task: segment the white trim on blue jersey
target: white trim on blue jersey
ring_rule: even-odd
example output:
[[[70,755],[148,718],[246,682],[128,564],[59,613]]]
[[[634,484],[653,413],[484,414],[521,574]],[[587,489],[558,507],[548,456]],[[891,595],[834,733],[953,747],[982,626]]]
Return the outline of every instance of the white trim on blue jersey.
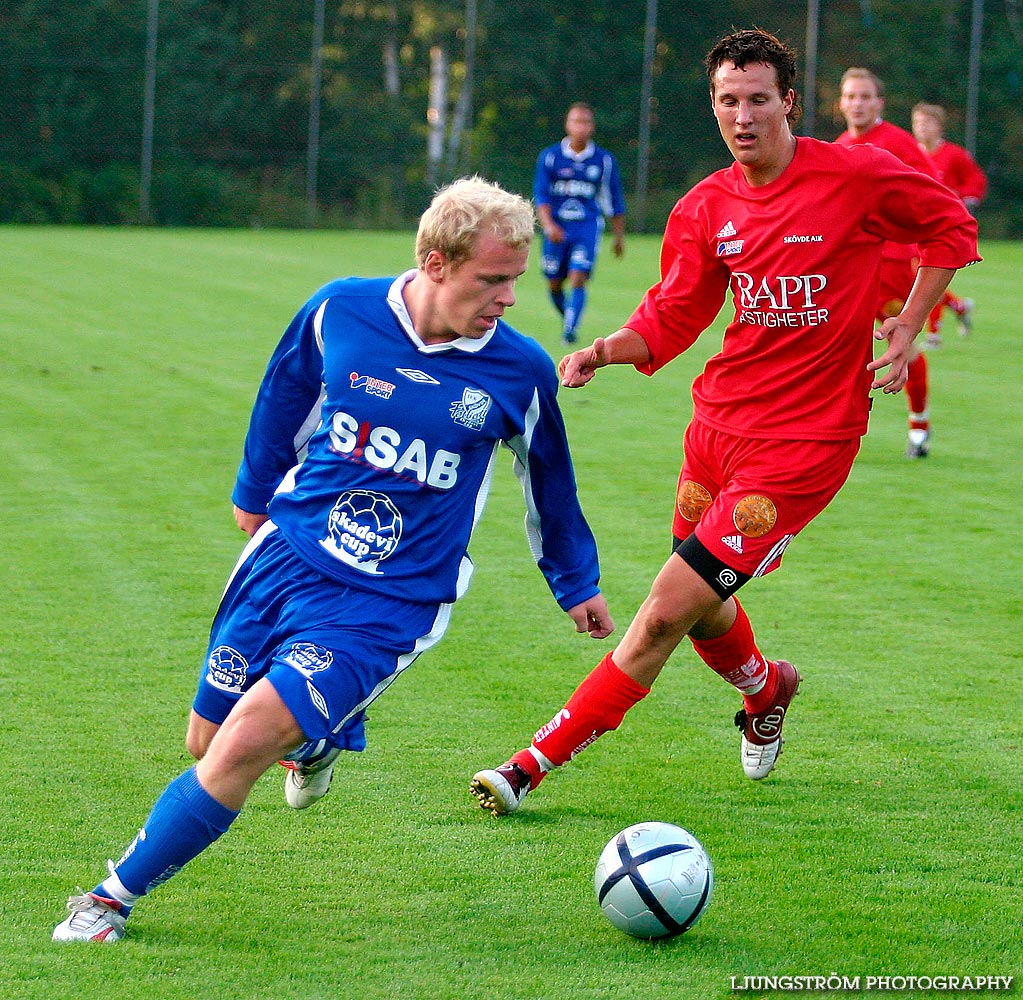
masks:
[[[531,551],[560,606],[566,610],[597,594],[599,572],[594,539],[580,509],[562,417],[556,401],[558,382],[553,363],[541,346],[500,321],[482,338],[426,345],[415,331],[400,292],[414,271],[393,279],[340,279],[321,288],[296,315],[274,352],[256,398],[233,498],[238,507],[253,512],[268,510],[287,542],[317,571],[352,586],[415,601],[448,604],[464,594],[473,570],[467,547],[487,499],[498,445],[511,448],[526,504],[526,532]],[[314,432],[303,441],[312,408],[317,410]]]
[[[417,660],[420,655],[438,644],[445,635],[450,622],[453,604],[446,603],[439,605],[437,614],[429,633],[417,640],[412,651],[398,657],[394,671],[379,682],[366,697],[351,709],[331,730],[332,735],[338,735],[352,719],[365,710],[407,669]]]

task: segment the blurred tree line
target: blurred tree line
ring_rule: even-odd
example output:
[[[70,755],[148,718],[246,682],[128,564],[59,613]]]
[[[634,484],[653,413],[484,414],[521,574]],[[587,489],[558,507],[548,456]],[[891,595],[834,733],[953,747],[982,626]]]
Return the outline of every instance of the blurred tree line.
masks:
[[[651,0],[564,3],[547,0],[159,0],[5,0],[0,7],[0,222],[139,223],[145,144],[147,12],[157,11],[147,217],[160,225],[401,226],[418,216],[436,183],[476,171],[528,195],[537,150],[560,137],[566,106],[585,99],[597,109],[599,142],[618,153],[628,191],[636,189],[644,69],[650,65],[648,190],[642,219],[631,206],[630,228],[659,229],[669,207],[690,184],[730,161],[710,113],[702,54],[732,26],[761,26],[800,49],[803,73],[808,6],[805,0],[693,4],[659,0],[652,64],[645,61],[644,26]],[[908,129],[910,107],[920,99],[945,105],[950,114],[948,138],[963,142],[972,0],[821,0],[813,134],[832,140],[842,128],[835,106],[839,76],[848,65],[870,66],[888,84],[887,118]],[[1023,0],[986,0],[975,152],[992,185],[981,219],[985,235],[1023,237]],[[322,44],[313,58],[317,10],[323,13]],[[310,95],[321,80],[315,122]]]

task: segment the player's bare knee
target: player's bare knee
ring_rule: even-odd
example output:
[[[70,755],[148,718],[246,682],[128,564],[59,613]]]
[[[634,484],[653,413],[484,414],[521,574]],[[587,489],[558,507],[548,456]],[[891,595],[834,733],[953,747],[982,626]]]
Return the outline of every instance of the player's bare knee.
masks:
[[[686,633],[689,624],[682,608],[669,598],[651,595],[641,610],[637,623],[642,628],[647,644],[656,646],[677,645]]]
[[[208,747],[208,741],[202,740],[190,729],[186,735],[185,742],[186,748],[189,754],[196,760],[200,760],[205,754]]]
[[[193,758],[200,761],[205,755],[213,737],[219,728],[217,725],[199,716],[193,711],[190,717],[185,739],[186,749]]]

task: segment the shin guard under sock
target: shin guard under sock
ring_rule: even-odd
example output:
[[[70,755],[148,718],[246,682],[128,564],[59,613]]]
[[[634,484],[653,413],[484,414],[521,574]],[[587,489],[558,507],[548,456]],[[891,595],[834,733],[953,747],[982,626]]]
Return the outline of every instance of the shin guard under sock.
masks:
[[[170,783],[157,801],[138,835],[112,870],[124,890],[137,897],[145,894],[172,876],[224,833],[239,813],[222,805],[203,789],[192,767]],[[102,883],[96,890],[99,895],[107,895]]]
[[[585,287],[572,288],[567,300],[567,305],[564,313],[565,319],[563,334],[567,338],[574,337],[576,330],[579,325],[586,302],[587,295]]]
[[[649,693],[649,689],[640,685],[616,667],[609,652],[578,687],[565,706],[543,727],[535,734],[530,748],[513,758],[530,773],[536,785],[546,771],[568,761],[605,733],[618,727],[629,709]],[[526,755],[531,758],[531,763],[516,758]]]
[[[707,640],[691,639],[695,651],[712,670],[737,689],[743,696],[746,709],[754,712],[759,709],[761,703],[768,704],[774,692],[771,684],[768,662],[757,646],[749,619],[739,600],[733,596],[736,608],[736,618],[729,630],[719,637]]]
[[[908,379],[905,387],[907,395],[910,414],[910,428],[915,429],[927,430],[929,425],[928,414],[928,363],[925,355],[921,353],[908,365]]]

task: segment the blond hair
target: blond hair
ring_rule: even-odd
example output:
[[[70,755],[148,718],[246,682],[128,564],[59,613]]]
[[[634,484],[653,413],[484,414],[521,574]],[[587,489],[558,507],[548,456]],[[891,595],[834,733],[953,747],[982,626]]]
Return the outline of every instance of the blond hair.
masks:
[[[871,81],[874,84],[877,96],[883,98],[885,95],[885,89],[884,84],[880,77],[872,71],[864,67],[849,67],[842,76],[840,82],[840,91],[848,79],[863,79]]]
[[[934,104],[920,102],[913,106],[912,111],[913,115],[920,114],[928,116],[936,120],[943,129],[946,123],[946,113],[944,107]]]
[[[521,196],[506,191],[496,184],[477,176],[459,179],[439,189],[420,219],[415,247],[416,261],[422,268],[431,250],[437,250],[456,266],[472,257],[480,234],[487,231],[513,249],[529,248],[536,227],[533,206]]]

